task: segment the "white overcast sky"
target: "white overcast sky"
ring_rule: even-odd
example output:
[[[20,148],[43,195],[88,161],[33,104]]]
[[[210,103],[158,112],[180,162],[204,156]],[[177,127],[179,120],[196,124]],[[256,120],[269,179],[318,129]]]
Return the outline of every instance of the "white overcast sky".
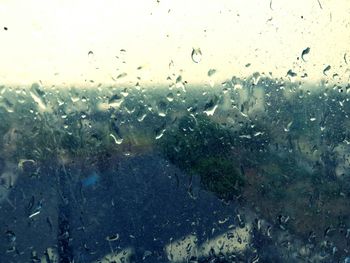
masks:
[[[166,79],[170,74],[180,75],[189,83],[208,83],[207,71],[216,68],[217,72],[212,78],[217,82],[233,76],[247,76],[256,71],[270,73],[275,77],[284,77],[290,68],[299,75],[308,74],[307,80],[314,81],[325,77],[322,70],[328,65],[332,66],[328,74],[332,78],[333,74],[337,74],[342,82],[348,81],[350,72],[350,0],[264,0],[161,0],[157,1],[137,0],[0,0],[0,84],[29,84],[40,81],[45,85],[81,85],[92,80],[96,83],[109,84],[136,83],[139,76],[141,83],[170,83]],[[202,52],[202,61],[196,65],[191,59],[191,48],[200,48]],[[306,47],[311,47],[305,62],[297,58]],[[127,76],[117,79],[115,78],[125,72]],[[347,57],[348,64],[344,63],[344,53]],[[169,64],[172,60],[174,65],[169,69]],[[88,51],[93,51],[93,55],[88,56]]]

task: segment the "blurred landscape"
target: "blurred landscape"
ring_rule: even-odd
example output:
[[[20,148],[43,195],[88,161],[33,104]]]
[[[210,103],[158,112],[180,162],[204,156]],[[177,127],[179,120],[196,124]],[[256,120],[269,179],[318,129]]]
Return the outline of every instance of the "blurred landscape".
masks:
[[[0,87],[0,262],[117,262],[350,262],[350,119],[349,85],[335,85],[322,81],[317,84],[301,84],[256,73],[246,79],[232,78],[219,85],[207,86],[189,86],[179,78],[172,86],[148,87],[97,87],[93,89],[44,87],[36,83],[28,88]]]

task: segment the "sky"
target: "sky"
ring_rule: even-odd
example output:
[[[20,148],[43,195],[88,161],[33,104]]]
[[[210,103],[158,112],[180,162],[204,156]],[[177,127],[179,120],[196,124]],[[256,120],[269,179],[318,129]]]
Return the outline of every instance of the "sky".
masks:
[[[29,85],[34,82],[39,82],[45,85],[68,86],[74,85],[83,86],[137,84],[172,84],[179,75],[189,84],[207,83],[212,82],[219,83],[234,76],[241,77],[248,76],[255,72],[270,74],[274,77],[285,77],[289,69],[295,72],[298,78],[304,76],[303,81],[318,81],[322,79],[329,79],[344,83],[349,83],[350,67],[350,0],[344,0],[193,0],[65,0],[0,0],[0,85]],[[191,57],[193,49],[201,51],[200,61],[194,62]],[[301,60],[301,52],[310,47],[310,52]],[[214,69],[216,73],[208,77],[208,71]],[[328,65],[332,67],[324,75],[323,71]]]

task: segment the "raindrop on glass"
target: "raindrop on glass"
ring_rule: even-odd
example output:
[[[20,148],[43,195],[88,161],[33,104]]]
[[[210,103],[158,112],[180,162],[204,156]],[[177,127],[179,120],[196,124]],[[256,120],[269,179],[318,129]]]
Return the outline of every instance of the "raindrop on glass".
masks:
[[[327,76],[327,72],[331,69],[331,67],[329,64],[328,67],[327,65],[325,69],[324,67],[323,73],[326,77]]]
[[[308,47],[302,51],[301,57],[303,61],[307,61],[305,59],[305,56],[309,54],[310,52],[310,47]]]
[[[11,102],[6,98],[5,98],[1,100],[0,101],[0,108],[3,107],[6,111],[10,113],[14,112],[14,104]]]
[[[123,78],[127,76],[127,73],[122,73],[118,75],[117,78],[118,79]]]
[[[289,71],[288,69],[287,76],[293,77],[296,77],[298,75],[290,69]]]
[[[210,69],[207,74],[210,78],[212,76],[216,73],[216,69]]]
[[[117,145],[119,145],[123,142],[123,138],[119,137],[118,135],[110,134],[110,136],[114,141]]]
[[[158,115],[161,117],[165,117],[166,115],[167,108],[167,104],[163,101],[160,101],[157,106],[158,111]]]
[[[198,48],[193,48],[192,50],[191,57],[193,62],[198,63],[201,61],[202,57],[202,53],[200,49]]]
[[[142,122],[145,118],[147,115],[146,113],[140,110],[137,115],[137,120],[140,122]]]
[[[119,108],[124,101],[124,97],[120,96],[117,94],[113,95],[109,100],[108,103],[110,107],[115,108]]]
[[[156,136],[155,139],[157,140],[161,138],[164,134],[165,130],[166,131],[165,127],[164,129],[160,129],[156,132]]]
[[[217,101],[218,103],[217,99],[213,99],[215,100],[210,100],[210,102],[206,103],[205,108],[204,106],[204,110],[203,112],[208,116],[213,116],[218,106]]]
[[[115,241],[119,239],[119,234],[114,234],[110,236],[107,236],[106,239],[108,241]]]
[[[45,92],[41,90],[38,84],[33,84],[30,91],[30,94],[33,100],[36,102],[40,109],[45,110],[47,106],[46,103],[45,96]]]
[[[166,97],[169,102],[172,102],[174,100],[174,96],[173,93],[170,92],[167,96],[168,97]]]

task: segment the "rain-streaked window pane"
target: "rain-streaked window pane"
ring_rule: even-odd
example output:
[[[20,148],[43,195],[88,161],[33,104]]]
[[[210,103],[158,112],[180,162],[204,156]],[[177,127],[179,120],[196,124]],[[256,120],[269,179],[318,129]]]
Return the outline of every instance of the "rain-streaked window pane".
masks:
[[[0,7],[0,262],[80,263],[133,262],[165,263],[244,262],[350,262],[350,4],[347,0],[277,1],[185,0],[125,1],[66,0],[38,1],[3,0]]]

